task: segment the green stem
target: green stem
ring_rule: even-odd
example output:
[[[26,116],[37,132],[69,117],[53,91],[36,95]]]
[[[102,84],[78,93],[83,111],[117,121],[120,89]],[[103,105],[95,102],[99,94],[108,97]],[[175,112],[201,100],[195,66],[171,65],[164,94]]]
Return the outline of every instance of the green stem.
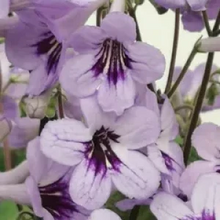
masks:
[[[179,76],[174,84],[170,90],[167,94],[167,95],[170,99],[174,93],[182,80],[186,73],[194,58],[197,53],[197,49],[198,48],[194,47],[189,56]]]
[[[220,23],[220,9],[219,12],[217,16],[215,24],[213,29],[213,33],[214,33],[219,29]]]
[[[193,106],[189,105],[181,105],[183,106],[179,106],[174,109],[175,112],[177,112],[181,110],[187,109],[191,111],[193,110]]]
[[[62,97],[62,93],[61,88],[59,85],[57,89],[58,91],[58,103],[59,117],[60,119],[64,118],[63,104]]]
[[[203,19],[207,32],[209,36],[212,36],[212,32],[209,22],[208,16],[206,12],[207,11],[202,11]]]
[[[200,90],[198,94],[198,95],[193,113],[192,114],[187,134],[185,139],[184,146],[184,160],[186,165],[190,154],[191,146],[191,137],[193,132],[197,125],[197,123],[199,116],[200,111],[202,107],[203,100],[205,96],[207,85],[208,85],[212,67],[214,58],[214,53],[209,53],[208,56],[207,60],[204,74]]]
[[[180,19],[180,9],[177,9],[175,13],[175,26],[173,42],[172,52],[170,66],[169,73],[165,90],[165,94],[166,93],[170,90],[172,83],[173,76],[176,60],[178,46],[179,36]]]
[[[134,206],[134,207],[131,211],[130,213],[129,220],[136,220],[138,216],[140,210],[140,206],[138,205]]]

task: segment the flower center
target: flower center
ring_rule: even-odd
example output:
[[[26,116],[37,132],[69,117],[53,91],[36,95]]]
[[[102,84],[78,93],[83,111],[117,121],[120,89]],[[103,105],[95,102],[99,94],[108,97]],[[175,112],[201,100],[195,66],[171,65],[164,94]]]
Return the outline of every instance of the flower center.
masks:
[[[47,32],[42,35],[43,39],[40,40],[40,41],[33,45],[32,46],[36,47],[37,51],[37,55],[46,55],[47,57],[47,61],[46,65],[47,73],[50,74],[50,72],[55,72],[57,68],[57,66],[59,62],[62,48],[62,44],[57,41],[55,37],[51,32]]]
[[[68,181],[64,181],[64,177],[51,184],[44,186],[39,186],[39,190],[42,201],[42,206],[53,216],[55,220],[61,220],[65,219],[68,220],[73,219],[73,213],[75,212],[79,212],[76,207],[76,204],[72,201],[68,192],[69,188],[69,186]]]
[[[90,162],[89,163],[89,167],[93,165],[95,169],[95,173],[103,172],[104,173],[106,172],[107,168],[112,169],[118,170],[118,164],[120,164],[120,160],[119,159],[112,149],[111,144],[114,142],[119,144],[118,139],[120,136],[116,134],[108,128],[104,128],[103,126],[98,130],[97,130],[93,136],[93,137],[92,141],[87,143],[88,148],[86,154]]]
[[[96,55],[97,62],[95,64],[92,68],[94,72],[94,76],[97,77],[101,74],[106,74],[109,84],[114,83],[112,84],[116,85],[119,79],[124,80],[125,78],[125,73],[126,69],[130,69],[131,67],[131,62],[132,60],[127,56],[126,52],[126,48],[121,43],[116,40],[106,39],[102,44],[102,46],[100,50]]]

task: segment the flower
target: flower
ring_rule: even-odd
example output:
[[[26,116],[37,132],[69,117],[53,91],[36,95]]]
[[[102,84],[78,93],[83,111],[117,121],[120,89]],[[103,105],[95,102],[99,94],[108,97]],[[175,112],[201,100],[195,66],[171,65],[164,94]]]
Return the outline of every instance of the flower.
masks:
[[[191,207],[187,206],[183,201],[176,197],[167,193],[161,192],[156,196],[151,204],[150,208],[151,210],[158,220],[215,220],[219,219],[219,211],[218,207],[220,195],[219,193],[220,187],[220,178],[219,174],[208,174],[200,177],[193,190],[191,200]]]
[[[117,118],[115,114],[105,113],[98,107],[96,97],[92,97],[80,100],[85,123],[72,119],[66,119],[49,122],[42,131],[41,136],[41,149],[46,156],[62,164],[71,166],[75,166],[70,183],[70,193],[74,202],[85,207],[90,210],[98,208],[104,205],[111,193],[113,184],[121,192],[130,198],[142,199],[150,196],[158,189],[160,178],[159,173],[147,157],[135,150],[155,142],[159,134],[159,122],[157,116],[151,111],[143,107],[134,107],[127,110],[122,116]]]
[[[206,9],[206,2],[207,4],[208,0],[155,0],[155,2],[162,6],[166,8],[176,9],[177,8],[181,8],[190,7],[192,11],[202,11]]]
[[[121,220],[121,219],[117,214],[110,210],[106,209],[100,209],[93,211],[88,219],[89,220],[104,220],[102,219],[111,220]]]
[[[90,15],[104,0],[100,0],[90,4],[86,7],[82,7],[77,5],[70,5],[73,7],[69,7],[69,3],[60,1],[56,4],[52,1],[47,1],[41,2],[33,0],[30,8],[26,8],[18,12],[19,20],[15,26],[7,31],[6,38],[6,51],[9,61],[15,66],[30,71],[30,79],[26,94],[32,96],[39,95],[56,85],[60,71],[60,70],[65,59],[67,35],[69,36],[78,28],[84,24]]]
[[[179,145],[175,142],[175,138],[176,138],[179,132],[178,125],[174,111],[169,99],[165,96],[160,97],[158,105],[157,96],[152,92],[148,88],[145,92],[141,91],[142,98],[140,98],[136,105],[144,105],[149,109],[155,112],[160,119],[160,134],[158,138],[155,142],[143,149],[140,150],[145,153],[154,164],[157,169],[161,172],[162,182],[162,186],[163,190],[167,191],[170,193],[176,194],[180,193],[179,190],[179,179],[184,169],[183,154],[182,150]]]
[[[113,111],[118,115],[122,114],[124,110],[130,107],[134,104],[136,93],[136,86],[151,83],[160,78],[163,74],[165,66],[165,62],[164,57],[159,50],[145,43],[139,42],[135,42],[136,36],[136,25],[133,19],[129,16],[121,12],[114,11],[109,14],[102,20],[101,27],[84,26],[74,33],[70,42],[72,46],[79,54],[66,62],[60,76],[60,81],[63,88],[70,94],[82,98],[95,94],[98,98],[98,102],[104,111],[109,112]]]
[[[196,149],[199,156],[205,160],[199,160],[194,162],[189,165],[183,173],[180,180],[180,187],[183,191],[183,192],[189,196],[190,196],[194,185],[202,174],[210,173],[219,172],[220,164],[220,150],[219,152],[220,147],[219,142],[220,144],[219,136],[220,138],[220,127],[212,123],[205,123],[201,125],[194,131],[194,132],[192,136],[192,144],[195,148]]]

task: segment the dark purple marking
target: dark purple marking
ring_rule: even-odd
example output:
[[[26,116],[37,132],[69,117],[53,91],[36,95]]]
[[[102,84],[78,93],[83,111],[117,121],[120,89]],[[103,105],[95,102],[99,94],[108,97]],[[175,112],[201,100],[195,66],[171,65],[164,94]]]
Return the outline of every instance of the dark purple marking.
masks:
[[[96,54],[97,61],[95,64],[92,68],[94,72],[94,76],[97,77],[105,71],[105,68],[107,68],[107,72],[106,72],[108,79],[109,84],[114,83],[112,84],[116,85],[119,79],[125,80],[125,72],[126,68],[131,69],[131,60],[126,53],[126,51],[125,47],[121,43],[116,40],[106,39],[103,43],[101,48],[97,55]]]
[[[162,155],[163,159],[164,157],[166,168],[167,166],[168,170],[173,171],[175,170],[173,164],[174,161],[173,160],[170,156],[165,153],[161,151]]]
[[[74,213],[79,212],[77,208],[75,203],[71,200],[69,193],[69,181],[65,180],[65,178],[64,177],[51,184],[44,186],[39,186],[39,190],[42,201],[42,206],[53,216],[55,220],[70,220],[74,219]]]
[[[216,220],[215,215],[215,213],[210,211],[211,210],[204,210],[202,213],[202,220]]]
[[[51,32],[47,32],[42,35],[43,37],[43,39],[36,43],[31,46],[36,47],[37,51],[36,50],[37,55],[47,55],[48,57],[46,66],[48,75],[52,72],[55,73],[59,62],[62,49],[62,44],[57,41],[55,37]]]
[[[118,139],[120,136],[116,134],[108,128],[104,128],[103,126],[98,130],[96,131],[91,142],[86,143],[88,147],[87,152],[86,150],[86,155],[89,160],[89,164],[88,168],[89,168],[94,165],[95,169],[95,175],[99,173],[104,171],[104,175],[107,169],[106,158],[111,165],[113,169],[118,170],[118,166],[121,162],[117,156],[114,152],[111,147],[110,141],[112,141],[119,144]]]

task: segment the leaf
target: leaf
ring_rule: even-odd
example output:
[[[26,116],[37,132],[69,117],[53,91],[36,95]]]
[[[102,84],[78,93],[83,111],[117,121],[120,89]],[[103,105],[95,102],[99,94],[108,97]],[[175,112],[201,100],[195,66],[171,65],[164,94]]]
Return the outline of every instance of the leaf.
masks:
[[[156,220],[156,219],[150,210],[148,206],[141,206],[137,220]]]
[[[0,219],[3,220],[15,220],[18,214],[18,211],[15,203],[6,201],[0,203]]]

